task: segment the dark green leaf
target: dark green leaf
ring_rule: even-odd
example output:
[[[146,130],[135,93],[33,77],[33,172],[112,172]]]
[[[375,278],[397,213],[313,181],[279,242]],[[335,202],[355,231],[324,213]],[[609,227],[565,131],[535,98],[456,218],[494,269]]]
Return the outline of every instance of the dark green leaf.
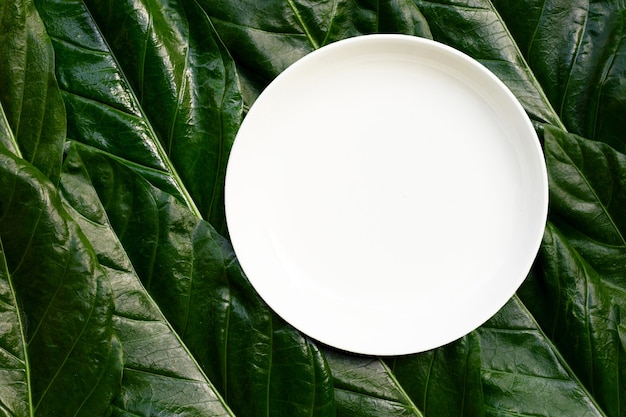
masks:
[[[541,305],[533,304],[534,309],[544,309],[540,316],[545,317],[543,325],[558,349],[609,416],[625,416],[626,412],[621,406],[626,400],[626,392],[623,388],[626,384],[626,352],[619,336],[620,314],[619,307],[611,302],[611,298],[599,276],[593,269],[568,243],[554,226],[548,225],[541,254],[545,295],[551,302]]]
[[[6,262],[4,270],[11,293],[6,295],[17,300],[8,306],[18,307],[19,321],[13,320],[9,310],[8,322],[18,326],[3,328],[3,336],[15,355],[14,361],[24,361],[14,388],[18,388],[20,379],[26,382],[26,397],[16,399],[20,405],[14,411],[20,415],[54,415],[97,416],[110,414],[110,401],[118,392],[122,365],[121,348],[112,326],[112,299],[110,283],[99,264],[89,243],[76,224],[64,209],[55,189],[39,171],[27,163],[4,150],[0,150],[0,189],[4,190],[0,197],[0,237]],[[23,346],[28,346],[24,354]]]
[[[606,144],[592,141],[562,131],[545,125],[544,134],[546,159],[550,183],[550,201],[551,219],[567,238],[571,244],[597,272],[613,299],[622,309],[626,309],[626,213],[623,209],[626,205],[626,157]]]
[[[11,128],[13,138],[19,145],[19,154],[38,168],[54,182],[58,179],[61,164],[62,152],[66,126],[64,106],[54,74],[54,53],[48,36],[32,1],[28,0],[13,0],[0,2],[0,105],[3,114],[0,118],[0,131],[7,133],[7,127]],[[8,149],[17,152],[16,147],[10,143]],[[3,138],[3,144],[8,144]]]
[[[94,246],[98,259],[111,280],[115,308],[113,325],[122,343],[125,360],[121,391],[114,403],[115,415],[151,415],[168,416],[197,415],[225,416],[232,414],[202,370],[166,320],[141,283],[119,241],[108,222],[106,214],[90,181],[76,148],[72,146],[68,152],[60,184],[68,208]]]
[[[401,33],[430,37],[428,25],[412,0],[396,0],[380,2],[374,2],[370,0],[340,0],[336,1],[268,0],[256,3],[251,7],[250,2],[243,0],[197,0],[213,21],[220,35],[233,55],[243,80],[246,103],[251,104],[263,88],[281,72],[298,59],[315,49],[337,40],[349,37],[378,32]]]
[[[107,415],[112,396],[121,389],[112,406],[116,415],[228,414],[228,405],[241,416],[287,416],[472,415],[623,416],[626,322],[620,315],[626,306],[625,173],[624,119],[626,98],[624,1],[495,0],[387,0],[264,0],[35,0],[42,20],[27,0],[0,2],[0,143],[5,150],[0,156],[1,186],[0,313],[4,324],[0,337],[0,415],[51,415],[56,406],[62,414]],[[292,328],[265,307],[248,283],[226,238],[221,200],[225,162],[241,116],[241,91],[250,105],[266,85],[295,60],[321,46],[347,37],[380,32],[405,33],[437,39],[478,59],[508,85],[534,120],[543,139],[550,178],[550,222],[538,264],[516,297],[489,322],[456,343],[422,354],[384,360],[324,350]],[[63,368],[57,364],[89,302],[95,307],[92,321],[84,319],[85,337],[91,337],[88,356],[80,338]],[[53,312],[64,311],[63,318],[39,310],[53,283],[59,283],[58,297],[77,296]],[[65,112],[61,97],[67,106],[69,147],[60,186],[68,206],[61,207],[56,191],[65,137]],[[120,336],[127,362],[120,385],[120,352],[113,330]],[[51,35],[61,95],[55,85],[52,48],[46,31]],[[42,389],[57,367],[60,382]],[[101,358],[86,376],[87,360]],[[74,366],[78,369],[75,379],[67,377]],[[71,268],[59,268],[66,258]]]
[[[0,413],[4,416],[29,416],[32,411],[32,401],[29,390],[30,378],[30,370],[27,363],[27,356],[24,329],[15,292],[10,278],[11,274],[8,269],[4,252],[2,240],[0,240],[0,320],[1,324],[0,329],[0,401],[1,406]]]
[[[43,17],[48,31],[53,40],[56,56],[56,69],[62,93],[67,109],[68,137],[104,150],[118,157],[161,188],[170,192],[194,210],[195,206],[183,188],[181,182],[161,146],[134,93],[83,2],[79,0],[36,0],[37,7]]]
[[[335,394],[338,416],[378,416],[382,415],[390,417],[401,416],[423,417],[422,413],[414,404],[398,382],[386,363],[380,358],[352,355],[325,348],[325,354],[335,380]]]
[[[568,130],[595,140],[606,142],[622,152],[626,151],[626,137],[624,133],[624,115],[626,111],[626,84],[624,80],[626,73],[626,7],[622,1],[614,0],[597,1],[529,0],[495,0],[495,4],[502,15],[546,93]]]
[[[207,222],[197,218],[176,200],[151,185],[140,176],[115,160],[92,148],[76,145],[81,157],[114,229],[144,285],[207,374],[236,414],[244,416],[309,415],[314,411],[320,415],[334,415],[332,381],[323,357],[316,346],[279,320],[258,297],[243,274],[230,245]],[[298,391],[286,398],[283,388],[288,385]]]
[[[533,317],[516,296],[489,321],[476,331],[480,341],[482,368],[482,379],[486,416],[604,416],[605,414],[582,384],[554,345],[541,329]]]
[[[9,151],[14,154],[21,156],[21,153],[19,149],[19,146],[12,131],[2,107],[2,103],[0,101],[0,146],[1,146]]]
[[[561,123],[545,96],[541,86],[527,65],[519,49],[490,0],[471,0],[459,2],[451,0],[429,1],[415,0],[416,3],[429,23],[434,39],[449,45],[464,52],[480,62],[496,74],[513,92],[532,118],[539,121],[545,121],[560,127]]]
[[[441,348],[415,355],[411,355],[390,359],[389,363],[397,379],[414,402],[419,405],[425,416],[466,416],[479,417],[485,415],[485,408],[481,378],[481,352],[479,340],[475,334],[471,334],[459,340]]]
[[[69,112],[69,137],[104,150],[124,160],[160,188],[176,195],[194,211],[206,218],[221,230],[225,230],[223,202],[223,181],[228,154],[241,116],[242,106],[234,64],[203,11],[193,1],[147,2],[109,5],[105,2],[38,0],[38,7],[46,18],[48,30],[54,38],[59,78]]]

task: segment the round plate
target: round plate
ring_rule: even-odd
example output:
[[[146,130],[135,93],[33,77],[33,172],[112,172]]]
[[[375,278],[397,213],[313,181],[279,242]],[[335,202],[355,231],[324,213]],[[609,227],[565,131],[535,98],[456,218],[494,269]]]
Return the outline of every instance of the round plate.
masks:
[[[362,354],[393,355],[418,352],[444,345],[472,331],[496,313],[511,297],[527,275],[538,250],[545,225],[548,196],[547,176],[542,151],[531,122],[514,96],[493,74],[473,59],[440,43],[406,35],[369,35],[336,42],[307,55],[283,72],[265,89],[249,111],[237,135],[228,164],[226,179],[226,217],[234,250],[251,283],[268,305],[295,328],[327,345]]]

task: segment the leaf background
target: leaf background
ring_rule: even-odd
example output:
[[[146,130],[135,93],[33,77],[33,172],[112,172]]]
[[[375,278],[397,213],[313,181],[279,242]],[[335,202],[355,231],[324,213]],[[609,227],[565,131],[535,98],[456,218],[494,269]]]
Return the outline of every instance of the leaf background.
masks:
[[[0,231],[1,253],[0,412],[4,415],[60,415],[423,416],[539,415],[556,416],[626,416],[626,327],[621,312],[626,302],[625,175],[626,81],[625,5],[621,1],[497,0],[434,1],[298,0],[104,0],[10,0],[0,4],[0,181]],[[550,182],[550,215],[536,264],[516,296],[487,323],[463,338],[433,351],[399,357],[367,357],[338,352],[305,337],[276,316],[255,293],[240,267],[228,240],[223,208],[223,176],[230,149],[245,110],[272,79],[303,55],[332,41],[369,33],[403,33],[435,39],[465,52],[485,65],[509,86],[533,120],[544,147]],[[40,306],[61,304],[61,316]],[[51,358],[70,358],[60,364]]]

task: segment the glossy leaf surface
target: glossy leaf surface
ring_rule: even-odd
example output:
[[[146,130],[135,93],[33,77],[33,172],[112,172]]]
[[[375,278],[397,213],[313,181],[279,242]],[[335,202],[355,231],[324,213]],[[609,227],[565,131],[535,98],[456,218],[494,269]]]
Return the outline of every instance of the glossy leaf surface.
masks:
[[[432,415],[485,416],[485,407],[481,377],[481,352],[479,339],[475,334],[471,334],[442,348],[419,354],[390,359],[389,364],[397,378],[413,401],[417,404],[426,416]]]
[[[178,416],[183,415],[293,416],[625,416],[626,298],[626,162],[625,151],[626,77],[625,6],[622,1],[502,0],[314,0],[33,0],[6,0],[0,4],[0,373],[0,415]],[[495,73],[513,92],[533,120],[544,148],[550,183],[549,221],[536,265],[517,295],[489,321],[465,337],[437,350],[400,357],[365,357],[338,352],[304,336],[273,313],[255,293],[239,265],[228,238],[223,209],[224,174],[229,150],[241,121],[243,105],[249,106],[275,77],[302,56],[326,44],[352,36],[385,32],[432,38],[467,53]]]
[[[227,416],[232,414],[212,384],[161,312],[142,284],[116,235],[109,224],[106,214],[91,183],[75,145],[69,151],[65,162],[60,185],[68,210],[77,221],[88,238],[93,242],[97,257],[110,279],[113,290],[114,309],[113,326],[121,342],[125,359],[120,392],[113,404],[114,415],[200,415]]]
[[[46,19],[48,30],[54,40],[59,78],[68,107],[71,138],[109,152],[125,160],[161,188],[176,195],[191,208],[224,232],[223,183],[227,158],[241,117],[242,104],[233,62],[203,11],[193,2],[97,2],[40,0],[37,6]]]
[[[503,17],[550,101],[563,121],[568,130],[591,139],[608,143],[621,152],[626,151],[626,139],[624,133],[624,112],[626,108],[626,86],[623,81],[626,71],[626,13],[623,2],[614,0],[602,1],[579,0],[573,1],[551,0],[497,0],[493,2]]]
[[[124,165],[100,152],[81,145],[76,147],[86,171],[84,176],[91,179],[114,230],[145,287],[191,352],[237,415],[259,416],[288,415],[331,415],[334,409],[332,383],[326,362],[317,347],[275,316],[258,297],[243,274],[228,242],[205,221],[197,218],[176,200],[156,188]],[[289,398],[284,398],[285,389],[295,390]]]
[[[360,415],[371,416],[382,414],[388,416],[415,416],[422,417],[422,413],[411,400],[397,380],[385,362],[381,358],[355,356],[331,350],[326,350],[326,356],[332,370],[335,381],[335,396],[337,404],[337,415],[344,416]]]
[[[59,174],[61,163],[61,154],[66,128],[64,105],[55,78],[55,65],[53,47],[32,1],[31,0],[1,2],[0,7],[0,82],[0,102],[3,114],[0,124],[0,130],[8,134],[9,127],[14,141],[19,144],[19,148],[9,145],[12,152],[17,152],[47,175],[51,179],[55,182]]]
[[[419,36],[430,37],[429,27],[419,9],[412,0],[401,0],[378,2],[359,0],[317,1],[271,0],[254,3],[253,8],[248,0],[198,0],[200,4],[214,23],[220,35],[233,55],[243,81],[246,104],[250,105],[262,89],[275,77],[295,61],[315,49],[339,39],[371,33],[403,33]]]
[[[590,140],[547,126],[544,131],[545,143],[545,152],[549,170],[551,204],[553,213],[552,219],[555,224],[564,234],[573,246],[600,275],[600,279],[621,308],[626,308],[626,243],[626,217],[623,208],[626,203],[626,156],[606,144]]]
[[[75,222],[64,209],[54,187],[39,171],[26,162],[3,150],[0,153],[0,187],[3,191],[0,201],[0,235],[3,251],[3,295],[8,298],[3,326],[3,340],[2,353],[5,360],[13,359],[2,367],[9,379],[3,381],[1,394],[7,415],[78,415],[83,416],[106,415],[111,409],[111,401],[118,394],[122,365],[121,346],[112,326],[113,305],[110,282],[97,261],[95,253]],[[74,394],[67,398],[68,390]]]

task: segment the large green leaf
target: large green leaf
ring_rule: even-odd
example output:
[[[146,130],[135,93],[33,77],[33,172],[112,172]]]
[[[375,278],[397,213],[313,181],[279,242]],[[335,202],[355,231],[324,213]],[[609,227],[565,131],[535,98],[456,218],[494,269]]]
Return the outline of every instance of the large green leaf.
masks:
[[[624,209],[626,202],[626,156],[603,143],[589,140],[549,126],[544,127],[545,152],[550,183],[551,219],[567,238],[571,244],[600,275],[601,281],[622,309],[626,309],[626,213]]]
[[[548,416],[604,416],[605,414],[554,345],[518,298],[514,298],[490,320],[473,333],[444,347],[420,354],[394,358],[388,360],[397,378],[414,402],[420,406],[426,416],[479,416],[483,415]]]
[[[67,108],[67,135],[71,138],[104,150],[121,159],[155,183],[189,205],[192,210],[196,208],[190,197],[181,186],[178,176],[160,144],[135,95],[89,12],[82,1],[67,1],[37,0],[37,6],[46,23],[46,28],[52,37],[56,56],[56,70],[64,101]]]
[[[171,196],[156,188],[122,163],[93,148],[75,144],[87,173],[83,176],[90,178],[106,211],[109,220],[143,284],[214,384],[238,416],[267,416],[334,415],[333,383],[323,356],[316,346],[274,315],[255,293],[242,272],[229,243],[215,231],[209,223],[196,217]],[[286,389],[293,390],[293,395],[285,396]]]
[[[626,384],[626,349],[619,336],[620,312],[619,306],[613,303],[609,294],[599,276],[554,227],[549,224],[541,253],[546,291],[553,303],[544,306],[545,311],[544,327],[549,329],[551,338],[587,387],[610,416],[626,416],[622,406],[626,400],[626,392],[623,388]]]
[[[11,361],[3,366],[3,372],[16,374],[15,378],[4,380],[0,394],[5,414],[23,416],[38,414],[43,416],[58,415],[97,416],[110,414],[112,400],[118,392],[122,366],[121,347],[112,327],[112,297],[110,283],[98,262],[91,246],[77,225],[64,209],[54,187],[36,168],[3,149],[0,153],[0,234],[4,267],[2,271],[3,298],[9,298],[2,330],[2,357]]]
[[[626,151],[626,137],[624,133],[624,114],[626,110],[626,84],[624,78],[626,71],[626,8],[623,1],[615,0],[592,1],[586,0],[494,0],[495,5],[502,15],[546,93],[568,130],[591,139],[602,141],[610,144],[622,152]]]
[[[269,0],[253,2],[246,0],[198,0],[214,23],[219,33],[234,57],[244,84],[244,91],[247,104],[251,104],[263,88],[290,64],[313,50],[333,41],[353,36],[378,32],[401,33],[430,37],[428,26],[421,13],[412,0],[399,0],[379,2],[368,0],[307,1],[297,0]]]
[[[27,363],[27,356],[24,329],[15,292],[11,280],[11,274],[8,268],[2,243],[0,239],[0,318],[3,327],[0,336],[0,405],[2,403],[3,415],[9,415],[26,416],[32,413],[32,399],[29,391],[30,377],[30,369]]]
[[[85,414],[149,415],[159,410],[168,415],[229,413],[253,416],[343,415],[360,416],[398,415],[439,416],[477,415],[624,416],[624,372],[626,283],[624,118],[626,101],[625,6],[622,1],[489,0],[285,0],[35,0],[42,20],[27,0],[7,0],[0,4],[0,116],[1,170],[6,173],[1,201],[16,209],[2,218],[0,273],[3,327],[0,333],[0,399],[7,415],[49,414],[48,400],[66,411],[80,403]],[[243,94],[249,106],[269,82],[298,58],[326,44],[347,37],[380,32],[405,33],[436,39],[469,54],[489,68],[509,86],[534,121],[544,143],[550,179],[550,220],[538,262],[520,292],[494,318],[465,338],[433,351],[397,358],[360,357],[326,349],[297,332],[268,309],[250,287],[226,238],[221,198],[227,154],[240,120]],[[46,296],[45,283],[66,281],[69,271],[39,262],[13,264],[25,245],[18,237],[37,229],[33,210],[43,213],[39,219],[62,219],[69,232],[59,235],[33,233],[38,261],[77,245],[84,249],[73,253],[76,265],[93,266],[72,283],[98,283],[90,295],[102,312],[101,337],[116,342],[115,329],[127,359],[120,385],[120,346],[93,341],[95,356],[110,354],[98,364],[111,371],[87,392],[83,386],[65,391],[56,402],[40,388],[48,372],[32,352],[52,367],[63,344],[28,342],[38,298]],[[56,194],[65,136],[66,104],[69,144],[59,187],[67,204],[63,209]],[[18,184],[41,185],[44,194],[8,193]],[[21,277],[25,268],[47,272],[28,286]],[[62,87],[59,96],[53,68]]]
[[[474,57],[490,69],[505,82],[535,119],[560,125],[560,121],[544,95],[542,90],[493,5],[487,0],[474,0],[461,3],[449,1],[405,1],[383,2],[359,1],[294,2],[274,1],[264,2],[261,9],[255,8],[247,10],[242,1],[201,1],[207,11],[213,18],[220,33],[233,52],[237,62],[245,74],[252,74],[247,78],[257,93],[280,72],[304,54],[327,43],[348,37],[381,32],[403,33],[432,38],[452,46]],[[252,102],[255,96],[246,100]]]
[[[380,358],[351,355],[334,350],[326,349],[326,356],[335,379],[335,395],[337,406],[337,416],[376,416],[383,415],[391,417],[400,416],[409,416],[422,417],[423,415],[400,385],[386,363]]]
[[[435,349],[422,354],[391,358],[388,361],[396,377],[413,401],[419,405],[425,416],[442,416],[447,415],[480,417],[485,415],[485,406],[481,376],[481,352],[479,339],[475,334],[471,334],[440,349]]]
[[[3,140],[7,138],[7,128],[11,129],[13,141],[19,144],[19,148],[9,144],[11,151],[17,152],[47,175],[53,182],[57,180],[60,171],[62,150],[66,127],[64,105],[54,75],[54,55],[50,40],[45,31],[44,25],[36,11],[32,0],[13,0],[0,2],[0,107],[3,113],[0,119],[0,132],[4,130]]]
[[[38,0],[36,4],[44,17],[57,54],[57,72],[68,108],[69,137],[106,151],[124,160],[162,189],[176,195],[200,216],[206,217],[219,231],[225,232],[223,200],[223,180],[229,151],[241,117],[242,105],[234,63],[219,39],[207,17],[194,1],[165,1],[123,2]]]
[[[121,341],[125,358],[121,390],[114,402],[114,415],[153,415],[166,416],[199,415],[224,416],[232,414],[196,361],[162,314],[154,301],[143,286],[117,237],[110,226],[106,214],[91,183],[79,154],[74,145],[68,151],[61,178],[60,188],[67,207],[93,245],[99,261],[110,279],[113,289],[114,309],[113,326]]]
[[[624,239],[625,221],[623,212],[624,202],[626,157],[604,143],[589,140],[545,125],[543,131],[546,159],[549,170],[552,225],[548,228],[541,253],[541,272],[528,281],[522,294],[524,300],[579,376],[609,415],[620,416],[625,412],[622,405],[626,399],[624,365],[626,350],[623,334],[624,320],[621,313],[626,307],[626,282],[624,278],[626,269],[626,245]]]
[[[535,319],[516,296],[490,320],[476,331],[480,340],[481,351],[483,391],[487,415],[556,416],[602,416],[607,415],[588,391],[554,344],[546,335]]]

